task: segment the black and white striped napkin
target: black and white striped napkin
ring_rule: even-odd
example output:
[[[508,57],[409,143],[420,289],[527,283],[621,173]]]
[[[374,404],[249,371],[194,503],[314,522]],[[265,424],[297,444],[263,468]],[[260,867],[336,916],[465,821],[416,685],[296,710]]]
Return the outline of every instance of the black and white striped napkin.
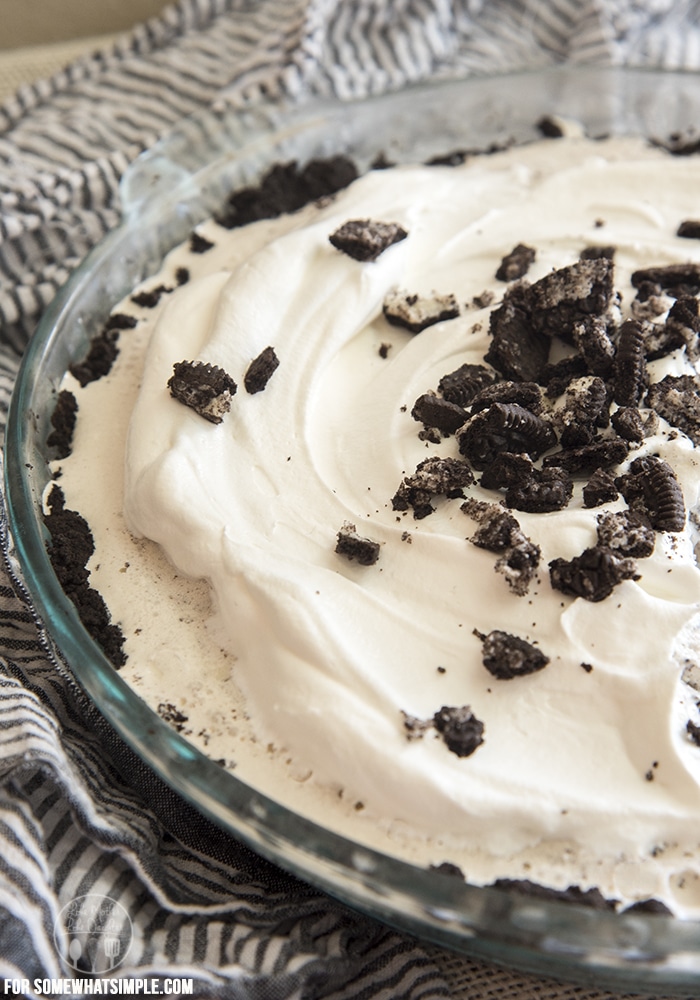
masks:
[[[594,991],[575,991],[472,963],[453,961],[346,908],[268,864],[203,819],[158,780],[112,732],[51,653],[18,575],[0,496],[0,531],[4,561],[0,562],[0,980],[76,977],[77,958],[54,933],[75,899],[108,896],[127,912],[132,944],[118,975],[154,978],[193,977],[197,996],[264,1000],[291,998],[432,1000],[439,997],[603,997]],[[189,113],[223,102],[244,106],[284,99],[300,102],[316,96],[361,97],[420,80],[453,74],[498,72],[565,61],[700,69],[700,3],[696,0],[365,0],[180,0],[106,49],[78,60],[53,77],[22,88],[0,108],[0,438],[22,350],[43,311],[69,273],[120,217],[118,181],[130,161]]]

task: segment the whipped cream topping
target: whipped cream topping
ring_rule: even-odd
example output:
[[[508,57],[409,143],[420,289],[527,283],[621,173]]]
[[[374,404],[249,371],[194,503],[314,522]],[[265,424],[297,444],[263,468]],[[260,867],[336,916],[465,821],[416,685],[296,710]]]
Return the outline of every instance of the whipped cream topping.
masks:
[[[594,603],[553,590],[546,567],[555,558],[571,559],[596,542],[597,514],[627,508],[624,499],[585,509],[579,479],[565,509],[544,513],[513,511],[524,534],[542,549],[540,567],[526,594],[518,595],[494,568],[496,556],[469,541],[477,527],[458,499],[435,498],[433,514],[420,519],[391,505],[398,486],[428,456],[460,457],[455,435],[430,440],[410,413],[416,399],[463,363],[480,364],[489,347],[489,315],[509,286],[494,277],[502,259],[519,242],[536,249],[528,282],[576,261],[584,247],[614,245],[621,318],[631,315],[631,272],[644,267],[700,260],[700,242],[676,237],[698,166],[632,139],[597,142],[576,138],[534,144],[449,167],[402,167],[370,173],[322,205],[229,232],[209,222],[199,229],[215,246],[200,256],[179,247],[145,288],[165,282],[184,264],[191,278],[149,311],[126,301],[117,310],[140,317],[136,330],[124,332],[112,375],[77,392],[81,413],[73,455],[61,463],[66,501],[87,516],[98,546],[93,577],[127,636],[125,676],[156,706],[177,706],[189,719],[188,735],[262,788],[328,825],[421,863],[453,861],[474,881],[526,876],[554,886],[596,886],[623,903],[656,895],[681,914],[700,910],[700,749],[686,734],[686,721],[698,718],[693,676],[700,589],[692,517],[683,532],[657,532],[654,552],[604,600]],[[239,384],[228,414],[216,425],[174,399],[166,389],[175,364],[185,359],[219,366]],[[656,432],[633,447],[621,470],[640,455],[658,455],[675,469],[689,512],[698,506],[700,463],[692,441],[661,418]],[[550,659],[538,672],[504,681],[488,673],[476,633],[504,630],[534,645]],[[354,218],[397,223],[408,235],[370,262],[360,262],[332,247],[329,235]],[[442,706],[467,706],[483,724],[483,742],[470,756],[458,757],[430,725],[412,738],[404,720],[431,720]],[[382,307],[400,289],[425,298],[455,296],[460,313],[414,334],[388,323]],[[363,565],[336,552],[337,533],[349,525],[380,546],[375,564]],[[242,383],[250,362],[271,345],[280,363],[262,392],[246,393]],[[696,370],[681,348],[649,364],[651,382]],[[104,469],[105,433],[124,470]],[[493,503],[501,496],[474,483],[467,496]],[[492,307],[476,307],[486,290],[494,295]]]

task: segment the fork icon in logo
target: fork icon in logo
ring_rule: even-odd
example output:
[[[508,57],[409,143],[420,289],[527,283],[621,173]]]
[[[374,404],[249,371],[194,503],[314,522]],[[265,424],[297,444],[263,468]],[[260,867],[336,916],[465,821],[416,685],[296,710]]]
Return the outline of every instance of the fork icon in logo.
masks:
[[[119,937],[105,937],[103,940],[103,945],[106,958],[109,960],[108,970],[113,969],[116,961],[119,957],[121,949],[121,941]]]

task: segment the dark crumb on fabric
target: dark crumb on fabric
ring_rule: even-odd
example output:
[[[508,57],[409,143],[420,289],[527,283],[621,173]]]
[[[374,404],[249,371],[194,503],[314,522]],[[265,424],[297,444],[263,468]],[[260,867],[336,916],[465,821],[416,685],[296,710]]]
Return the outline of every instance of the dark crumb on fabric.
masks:
[[[351,561],[356,560],[360,565],[367,566],[374,565],[378,560],[380,552],[380,544],[368,538],[359,535],[354,524],[347,523],[338,531],[335,552]]]
[[[506,282],[514,281],[523,278],[536,258],[536,253],[535,249],[524,244],[517,244],[510,253],[503,257],[495,275],[498,280]]]
[[[211,241],[195,231],[191,235],[189,241],[189,247],[191,253],[198,254],[202,254],[213,248],[215,244]]]
[[[75,605],[83,625],[115,668],[121,667],[127,660],[123,650],[124,636],[119,626],[112,624],[108,609],[100,594],[89,585],[89,574],[87,564],[94,551],[93,537],[86,521],[80,514],[65,507],[65,500],[62,490],[54,484],[47,498],[48,513],[44,513],[44,522],[50,535],[47,551],[55,573],[65,593]]]
[[[192,409],[209,422],[217,424],[221,423],[225,414],[230,410],[232,396],[237,392],[237,386],[234,380],[219,366],[199,362],[183,361],[175,364],[173,368],[174,373],[167,383],[171,395],[179,402]]]
[[[117,344],[119,336],[120,326],[107,324],[103,330],[90,341],[87,354],[83,361],[74,363],[69,366],[70,373],[75,377],[82,387],[108,374],[119,352]]]
[[[47,438],[47,446],[55,449],[56,457],[60,459],[66,458],[71,453],[73,434],[75,429],[78,407],[74,394],[68,390],[61,390],[58,395],[55,407],[50,420],[53,429]]]
[[[539,649],[522,638],[500,630],[493,630],[487,636],[474,629],[474,633],[482,642],[482,650],[483,664],[490,673],[499,680],[507,680],[532,674],[541,670],[550,662],[548,657]]]
[[[550,561],[549,565],[551,586],[556,590],[573,597],[580,597],[591,602],[598,602],[608,597],[616,586],[624,580],[635,580],[639,578],[634,560],[628,557],[621,556],[613,550],[602,546],[596,546],[585,549],[580,555],[570,560],[559,558]]]
[[[399,224],[365,219],[363,220],[350,220],[342,225],[333,233],[329,237],[330,242],[335,248],[356,260],[362,262],[373,262],[386,250],[391,246],[407,238],[408,234]]]
[[[442,737],[449,750],[461,757],[471,756],[484,741],[484,724],[474,716],[469,706],[455,707],[444,706],[433,716],[433,724]]]
[[[282,214],[296,211],[314,200],[332,195],[349,185],[359,174],[353,162],[343,155],[333,157],[310,161],[301,169],[296,162],[275,165],[264,176],[258,185],[239,189],[230,196],[223,210],[216,217],[216,222],[229,230],[262,219],[276,218]]]
[[[244,384],[246,391],[250,394],[254,394],[264,390],[270,378],[279,365],[279,360],[272,346],[268,346],[251,362],[244,376]]]
[[[524,895],[545,900],[560,900],[594,908],[598,910],[615,910],[617,906],[617,901],[605,898],[597,888],[583,890],[578,886],[572,885],[565,889],[556,889],[544,886],[526,879],[513,879],[501,878],[492,883],[493,887],[506,890],[519,892]]]

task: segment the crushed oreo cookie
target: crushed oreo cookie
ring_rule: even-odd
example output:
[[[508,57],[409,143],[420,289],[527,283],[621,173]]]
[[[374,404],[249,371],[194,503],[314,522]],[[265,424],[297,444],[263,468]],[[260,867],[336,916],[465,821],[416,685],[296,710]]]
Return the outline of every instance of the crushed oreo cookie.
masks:
[[[613,394],[614,401],[621,406],[638,406],[649,383],[647,368],[644,338],[641,324],[633,318],[624,322],[619,330],[617,346],[612,368]]]
[[[535,460],[556,443],[556,435],[550,423],[516,403],[495,403],[474,415],[457,434],[460,453],[466,456],[477,470],[483,470],[502,452],[525,453]]]
[[[356,561],[363,566],[372,566],[378,561],[381,547],[380,543],[359,535],[354,524],[348,522],[338,531],[335,552],[351,561]]]
[[[676,234],[678,237],[692,239],[700,239],[700,220],[688,219],[681,221],[677,229]]]
[[[393,289],[385,298],[383,304],[383,314],[389,323],[406,329],[415,335],[432,325],[458,317],[460,313],[459,305],[453,293],[441,295],[434,293],[428,297]]]
[[[631,276],[632,285],[638,290],[638,297],[642,300],[652,294],[659,294],[663,291],[667,291],[675,298],[694,296],[700,294],[700,263],[680,263],[637,270]]]
[[[564,509],[568,504],[573,494],[573,484],[570,476],[566,470],[556,466],[540,469],[533,468],[530,478],[514,483],[506,489],[504,501],[507,507],[530,513],[545,513]]]
[[[631,558],[618,555],[614,550],[601,546],[596,546],[585,549],[580,555],[570,560],[558,558],[549,562],[550,580],[552,588],[570,596],[581,597],[591,602],[598,602],[609,596],[617,585],[623,581],[639,579],[636,564]]]
[[[471,756],[484,741],[484,724],[472,712],[469,706],[456,707],[444,706],[433,716],[433,724],[442,737],[449,750],[461,757]]]
[[[157,306],[162,296],[171,292],[173,289],[161,284],[150,289],[144,290],[131,296],[131,301],[139,307],[152,309]]]
[[[71,391],[63,389],[59,392],[50,421],[53,429],[46,439],[47,446],[54,449],[57,458],[62,459],[71,454],[73,436],[77,417],[78,405],[74,395]]]
[[[646,396],[646,404],[671,425],[676,427],[688,436],[696,446],[700,448],[700,378],[691,375],[667,376],[650,386]]]
[[[682,490],[673,470],[669,464],[656,456],[648,455],[637,458],[631,463],[629,471],[615,480],[616,485],[626,500],[630,509],[648,518],[651,525],[657,531],[679,532],[684,529],[686,517],[685,504]]]
[[[509,289],[500,305],[490,313],[489,327],[491,338],[489,348],[483,359],[506,378],[518,381],[539,381],[538,377],[548,360],[551,342],[549,337],[534,327],[532,323],[530,290],[521,284],[516,284]]]
[[[583,503],[586,508],[593,508],[608,502],[613,502],[618,498],[619,494],[614,477],[610,471],[603,469],[595,469],[589,480],[584,486],[582,491]]]
[[[77,380],[82,387],[108,374],[119,352],[118,345],[119,331],[124,327],[108,323],[101,332],[91,339],[86,357],[82,361],[72,363],[69,367],[69,371]]]
[[[528,293],[533,326],[539,331],[551,337],[557,336],[564,340],[572,340],[575,325],[591,316],[603,316],[608,312],[613,296],[613,264],[606,256],[592,259],[579,261],[550,273],[531,286]]]
[[[215,244],[201,234],[195,231],[193,231],[190,236],[189,241],[189,249],[191,253],[199,255],[203,254],[214,247]]]
[[[115,668],[121,667],[127,660],[123,650],[124,636],[118,625],[112,623],[110,614],[102,597],[89,583],[90,573],[86,566],[94,551],[94,539],[86,521],[78,512],[66,508],[64,494],[54,482],[48,495],[46,503],[48,512],[44,514],[44,522],[51,538],[47,550],[51,563],[63,590],[76,607],[79,616],[86,629]]]
[[[399,224],[366,219],[364,220],[350,220],[342,225],[328,237],[330,241],[335,248],[356,260],[362,262],[373,262],[386,250],[391,246],[407,238],[408,234]]]
[[[597,888],[583,890],[578,886],[572,885],[565,889],[557,889],[544,886],[527,879],[513,879],[501,878],[492,883],[493,887],[500,889],[518,892],[529,897],[546,900],[559,900],[599,910],[614,911],[617,905],[615,900],[606,899]]]
[[[543,460],[543,468],[556,467],[563,469],[572,476],[587,475],[598,469],[609,469],[623,462],[629,453],[629,443],[624,439],[617,437],[597,439],[585,445],[579,447],[563,449],[546,456]]]
[[[493,384],[497,377],[495,372],[483,365],[465,363],[455,370],[441,377],[438,384],[438,392],[447,400],[462,407],[468,407],[477,394],[487,386]]]
[[[482,641],[482,662],[488,671],[499,680],[508,680],[529,675],[542,670],[549,662],[549,658],[538,648],[520,637],[498,630],[493,630],[487,636],[474,629],[474,635]]]
[[[237,391],[237,384],[224,370],[217,366],[200,362],[182,361],[173,366],[173,374],[167,384],[173,398],[193,410],[211,423],[218,424],[222,422],[224,415],[230,411],[232,397]]]
[[[536,253],[535,249],[523,244],[517,244],[510,253],[503,257],[497,270],[495,275],[498,280],[506,282],[511,282],[520,279],[525,275],[536,258]]]
[[[472,400],[470,410],[472,415],[482,410],[486,409],[494,403],[515,403],[535,414],[540,414],[543,407],[542,392],[540,386],[534,382],[505,380],[491,384],[479,390]]]
[[[613,550],[624,556],[635,558],[645,558],[651,555],[655,546],[655,533],[647,518],[635,511],[626,510],[622,511],[607,511],[597,514],[597,540],[599,545]]]
[[[411,411],[412,417],[427,427],[435,428],[447,435],[455,433],[468,419],[468,414],[464,408],[443,398],[431,391],[420,396],[416,401]]]
[[[473,474],[467,463],[457,459],[432,456],[420,462],[414,473],[403,480],[392,500],[393,510],[405,511],[412,507],[415,519],[421,519],[434,512],[431,499],[439,495],[445,495],[451,498],[463,496],[462,489],[473,482]]]
[[[526,594],[538,568],[541,556],[541,549],[524,534],[519,523],[515,517],[496,504],[481,504],[473,500],[467,500],[462,506],[462,510],[478,522],[478,529],[471,538],[472,543],[476,546],[498,554],[499,558],[495,564],[495,570],[503,575],[512,591],[520,597]]]
[[[249,394],[254,394],[263,391],[266,387],[269,380],[279,365],[279,360],[273,347],[268,346],[251,362],[244,376],[244,387]]]

